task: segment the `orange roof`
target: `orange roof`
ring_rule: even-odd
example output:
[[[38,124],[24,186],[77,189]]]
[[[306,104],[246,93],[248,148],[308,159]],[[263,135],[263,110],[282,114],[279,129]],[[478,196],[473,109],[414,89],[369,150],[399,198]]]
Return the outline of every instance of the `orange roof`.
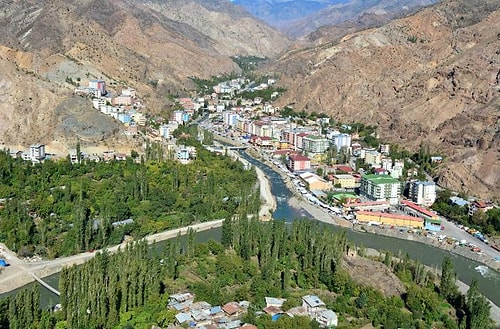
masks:
[[[401,203],[409,207],[414,210],[423,214],[431,218],[434,218],[438,216],[434,213],[425,208],[422,207],[412,202],[407,200],[403,200]]]
[[[397,219],[414,221],[423,222],[422,218],[412,216],[395,214],[378,212],[362,211],[358,211],[357,214],[360,215],[367,215],[377,217],[381,217]]]
[[[237,303],[236,303],[231,302],[226,304],[221,308],[229,315],[231,315],[237,313],[240,309]]]

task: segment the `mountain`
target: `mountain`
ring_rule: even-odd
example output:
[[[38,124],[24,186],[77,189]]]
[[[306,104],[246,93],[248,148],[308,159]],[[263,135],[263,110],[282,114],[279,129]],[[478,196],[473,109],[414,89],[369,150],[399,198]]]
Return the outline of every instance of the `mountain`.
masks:
[[[271,69],[281,75],[281,82],[288,90],[282,98],[282,106],[292,102],[295,109],[328,113],[344,123],[358,121],[378,125],[382,140],[402,145],[416,151],[422,143],[433,152],[445,155],[445,161],[436,175],[440,184],[475,195],[500,199],[500,124],[499,120],[500,102],[500,2],[491,0],[479,2],[471,2],[464,0],[449,0],[422,10],[414,15],[393,21],[381,27],[350,34],[337,41],[326,41],[315,47],[291,50],[280,57]]]
[[[366,27],[371,27],[380,25],[400,16],[413,13],[420,8],[434,3],[439,0],[318,0],[314,1],[304,0],[235,0],[234,3],[244,7],[253,14],[293,38],[302,38],[325,26],[344,26],[347,22],[349,26],[355,25],[357,30]]]
[[[171,0],[167,1],[145,0],[53,0],[49,1],[37,0],[18,1],[10,0],[0,0],[0,85],[3,86],[0,97],[3,101],[1,105],[0,141],[8,144],[19,143],[47,142],[56,138],[54,131],[67,131],[54,126],[60,119],[53,109],[70,98],[73,87],[68,81],[85,81],[92,78],[103,78],[119,87],[126,86],[134,87],[152,111],[160,109],[166,104],[165,95],[184,89],[189,83],[188,77],[194,76],[206,78],[223,73],[239,72],[239,68],[230,57],[234,55],[272,57],[284,49],[289,42],[285,37],[262,22],[255,19],[249,13],[225,0]],[[109,125],[105,131],[96,131],[95,138],[100,139],[116,132],[116,127]],[[74,120],[84,126],[89,123],[77,121],[85,117],[75,113]],[[76,102],[65,103],[65,108],[71,104]]]
[[[246,8],[250,12],[257,17],[265,21],[270,25],[278,27],[285,22],[299,19],[317,12],[329,6],[349,2],[349,0],[270,0],[234,0],[233,3]]]

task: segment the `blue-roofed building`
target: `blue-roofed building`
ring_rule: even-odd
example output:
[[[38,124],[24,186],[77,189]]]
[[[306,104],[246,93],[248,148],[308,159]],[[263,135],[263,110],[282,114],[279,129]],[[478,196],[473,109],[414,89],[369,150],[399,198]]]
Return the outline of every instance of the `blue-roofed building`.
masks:
[[[315,309],[317,309],[325,307],[325,303],[317,296],[313,295],[307,295],[302,297],[303,301],[303,305],[309,312]]]
[[[215,315],[221,313],[222,313],[222,309],[221,306],[214,306],[210,308],[210,315]]]
[[[469,205],[470,202],[464,199],[457,196],[453,196],[455,197],[450,197],[450,202],[453,204],[463,207]]]
[[[175,315],[176,320],[179,324],[188,323],[192,322],[193,321],[192,317],[188,314],[184,313],[177,313],[179,314]]]

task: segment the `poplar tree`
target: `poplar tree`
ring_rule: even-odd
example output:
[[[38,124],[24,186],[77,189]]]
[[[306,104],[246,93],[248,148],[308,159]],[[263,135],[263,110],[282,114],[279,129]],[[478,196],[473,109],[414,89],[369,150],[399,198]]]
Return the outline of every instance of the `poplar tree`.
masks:
[[[480,293],[477,279],[474,278],[471,283],[469,289],[467,293],[466,303],[467,313],[467,328],[472,329],[486,329],[493,328],[491,319],[490,318],[490,307],[489,303],[485,297]]]
[[[458,292],[456,282],[456,274],[453,263],[449,256],[443,259],[442,267],[440,284],[439,291],[442,297],[448,300],[452,299]]]

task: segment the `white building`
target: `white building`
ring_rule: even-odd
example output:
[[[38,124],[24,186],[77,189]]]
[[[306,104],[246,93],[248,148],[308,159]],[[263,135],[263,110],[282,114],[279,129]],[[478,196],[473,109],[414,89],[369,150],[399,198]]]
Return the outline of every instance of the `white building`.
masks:
[[[337,315],[334,311],[327,309],[318,312],[314,314],[313,319],[315,319],[321,327],[334,327],[338,326],[338,317]]]
[[[302,138],[302,148],[305,152],[312,153],[322,153],[329,149],[330,142],[327,138],[320,136],[312,135],[308,135]]]
[[[34,162],[39,162],[45,158],[45,145],[41,144],[30,145],[30,153],[29,151],[30,160]]]
[[[398,180],[391,177],[387,175],[364,175],[361,180],[360,189],[361,195],[362,195],[373,201],[389,201],[390,204],[398,204],[401,193],[401,184]]]
[[[403,174],[404,165],[404,161],[402,160],[396,160],[390,171],[390,176],[396,179],[399,179]]]
[[[409,195],[410,199],[415,203],[420,205],[429,206],[433,204],[436,199],[436,185],[434,182],[424,181],[417,181],[410,184]]]
[[[183,114],[184,112],[180,110],[175,110],[177,111],[173,111],[173,120],[179,123],[180,124],[184,123],[183,122]]]
[[[351,144],[351,136],[350,134],[340,133],[338,134],[333,134],[332,137],[332,144],[336,146],[336,147],[339,152],[342,148],[342,147],[346,147],[350,148]]]

